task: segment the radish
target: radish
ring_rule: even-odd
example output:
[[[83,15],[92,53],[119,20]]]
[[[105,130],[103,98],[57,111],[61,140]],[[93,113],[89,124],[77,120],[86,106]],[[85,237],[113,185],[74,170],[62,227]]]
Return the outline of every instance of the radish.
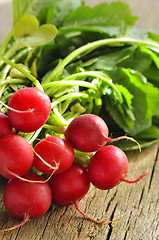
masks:
[[[125,217],[120,219],[104,222],[106,221],[101,221],[93,217],[89,216],[79,209],[78,203],[87,193],[90,187],[90,182],[88,176],[87,170],[81,165],[77,163],[73,163],[71,167],[66,171],[65,172],[58,175],[55,175],[49,180],[49,184],[51,188],[53,202],[59,205],[66,206],[74,204],[78,212],[88,219],[97,223],[106,224],[113,222],[119,221],[128,217]]]
[[[117,141],[121,139],[128,139],[133,141],[137,143],[134,139],[126,136],[122,136],[117,138],[112,139],[108,138],[108,135],[109,131],[107,126],[104,120],[100,117],[96,115],[92,114],[84,114],[74,118],[65,130],[64,128],[64,134],[67,141],[76,149],[83,152],[93,152],[98,150],[107,142],[112,142]]]
[[[8,211],[10,215],[14,217],[19,219],[23,219],[23,221],[19,224],[13,227],[6,229],[0,231],[8,231],[16,228],[22,226],[30,219],[36,218],[41,216],[47,212],[51,204],[52,200],[52,196],[50,187],[48,183],[32,183],[24,182],[18,179],[11,179],[7,184],[4,191],[3,199],[6,210]],[[32,173],[27,173],[24,177],[32,181],[44,181],[43,177],[37,175]]]
[[[18,135],[12,134],[10,134],[0,138],[0,174],[4,177],[10,179],[17,178],[15,177],[22,176],[27,173],[27,172],[31,167],[33,163],[34,155],[33,151],[31,146],[26,139]]]
[[[2,113],[0,113],[0,138],[6,135],[14,133],[13,128],[10,123],[8,119],[8,116]]]
[[[89,164],[88,169],[88,175],[91,183],[97,188],[104,190],[110,189],[114,187],[123,181],[130,183],[135,183],[142,179],[147,173],[147,171],[143,173],[140,177],[135,180],[127,180],[126,178],[128,171],[128,160],[126,154],[119,148],[115,146],[111,145],[108,145],[103,147],[98,151],[95,154],[92,158]]]
[[[8,108],[7,112],[9,120],[12,126],[17,130],[23,132],[27,132],[27,133],[35,131],[45,124],[50,114],[51,108],[51,102],[49,98],[45,93],[40,90],[36,88],[28,87],[29,88],[24,88],[14,93],[9,100],[8,104]]]
[[[66,171],[60,174],[52,176],[52,177],[49,181],[50,187],[51,187],[53,202],[57,204],[65,206],[73,204],[78,201],[82,199],[85,196],[89,189],[90,185],[90,183],[87,172],[83,166],[79,164],[75,163],[73,163],[71,167]]]
[[[66,206],[74,204],[77,210],[84,216],[90,219],[90,217],[88,216],[79,209],[78,204],[77,202],[81,200],[87,193],[90,187],[90,182],[88,176],[87,171],[83,166],[79,164],[74,162],[70,168],[64,172],[60,174],[52,176],[49,182],[50,188],[51,186],[52,196],[53,202],[59,205]]]
[[[54,169],[58,163],[59,165],[59,166],[57,170],[55,170],[54,174],[58,174],[63,172],[67,170],[72,164],[74,160],[74,150],[72,147],[66,140],[59,137],[53,136],[49,136],[37,143],[34,148],[34,153],[35,151],[34,157],[34,161],[33,163],[36,168],[41,172],[47,174],[51,174],[53,170],[53,169],[48,166],[47,163],[53,167]],[[43,159],[44,161],[41,160]]]

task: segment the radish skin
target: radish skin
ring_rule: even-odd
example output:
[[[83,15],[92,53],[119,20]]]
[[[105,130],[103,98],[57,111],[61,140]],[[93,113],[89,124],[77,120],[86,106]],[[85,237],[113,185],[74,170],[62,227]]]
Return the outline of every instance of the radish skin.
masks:
[[[28,172],[32,166],[34,157],[34,154],[31,146],[27,141],[26,139],[18,135],[12,134],[10,134],[0,138],[0,174],[4,177],[9,179],[13,179],[16,178],[15,174],[19,176],[22,176]]]
[[[75,201],[79,201],[85,196],[88,191],[90,187],[90,183],[87,172],[83,166],[79,164],[75,163],[73,163],[71,167],[66,171],[63,173],[56,175],[55,175],[49,180],[49,184],[51,188],[52,194],[53,202],[60,205],[66,206],[74,204]]]
[[[9,100],[8,104],[8,108],[7,112],[10,123],[16,130],[27,133],[35,131],[45,124],[50,114],[51,108],[51,102],[49,98],[45,93],[40,90],[36,88],[28,87],[29,88],[24,88],[14,93]]]
[[[9,134],[13,134],[14,133],[13,128],[10,123],[7,115],[6,115],[2,113],[0,113],[0,138],[4,136]]]
[[[19,219],[23,219],[23,221],[19,224],[7,229],[1,230],[2,231],[9,231],[24,225],[29,219],[31,219],[39,217],[43,215],[47,212],[50,207],[52,200],[52,196],[50,187],[48,183],[36,183],[24,182],[18,179],[13,179],[8,182],[4,191],[3,200],[5,207],[10,215],[14,217]],[[24,177],[29,180],[36,181],[43,181],[46,180],[42,177],[32,173],[28,172]]]
[[[128,160],[126,154],[119,148],[115,146],[111,145],[107,145],[103,147],[100,150],[95,153],[90,162],[88,168],[88,174],[90,181],[95,187],[103,190],[107,190],[112,188],[119,184],[120,182],[124,181],[128,183],[135,183],[141,180],[147,173],[147,171],[146,171],[138,178],[132,181],[127,179],[126,178],[128,171]]]
[[[74,150],[73,148],[66,140],[59,137],[54,136],[50,136],[43,139],[35,145],[34,150],[34,161],[33,163],[36,168],[43,173],[47,174],[51,174],[53,170],[58,164],[58,168],[54,171],[54,174],[59,174],[67,170],[72,164],[74,160]]]
[[[117,141],[123,139],[125,139],[133,141],[138,144],[140,151],[140,146],[138,142],[132,138],[127,136],[121,136],[113,139],[109,138],[108,137],[109,131],[107,125],[104,120],[100,117],[94,114],[82,114],[71,121],[67,128],[64,128],[63,132],[67,141],[76,149],[83,152],[94,152],[98,150],[102,147],[108,142],[112,142]]]

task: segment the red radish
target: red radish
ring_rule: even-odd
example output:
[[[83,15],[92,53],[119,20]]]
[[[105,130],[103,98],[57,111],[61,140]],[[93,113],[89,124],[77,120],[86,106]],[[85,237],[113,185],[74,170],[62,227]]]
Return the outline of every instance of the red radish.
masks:
[[[94,220],[96,219],[91,218],[84,213],[79,209],[78,204],[77,202],[81,200],[87,193],[90,187],[90,182],[88,177],[87,170],[81,165],[77,163],[73,163],[71,167],[69,169],[62,173],[57,175],[51,176],[53,177],[49,180],[49,184],[51,188],[53,202],[59,205],[66,206],[74,204],[77,210],[84,216],[88,218],[89,219]]]
[[[96,115],[92,114],[84,114],[79,116],[72,120],[72,121],[64,131],[64,134],[67,141],[76,149],[83,152],[93,152],[98,150],[103,146],[104,146],[106,142],[112,142],[117,141],[121,139],[128,139],[133,141],[136,142],[134,139],[126,136],[122,136],[117,138],[112,139],[108,138],[108,135],[109,131],[107,126],[104,120],[100,117]]]
[[[88,176],[87,170],[81,165],[77,163],[73,163],[71,167],[66,171],[65,172],[58,175],[55,175],[49,180],[49,184],[51,188],[53,202],[59,205],[67,206],[70,205],[74,204],[78,212],[88,219],[95,222],[103,224],[107,224],[113,222],[121,220],[122,219],[119,219],[111,221],[104,222],[97,219],[89,216],[79,209],[78,203],[87,193],[90,187],[90,182]],[[124,219],[126,218],[121,218]]]
[[[34,161],[33,163],[36,168],[43,173],[47,174],[51,174],[53,170],[42,161],[39,157],[40,156],[43,160],[54,168],[59,164],[59,166],[57,170],[55,170],[54,174],[58,174],[63,172],[67,170],[72,164],[74,160],[74,151],[72,147],[66,140],[59,137],[54,136],[50,136],[46,138],[37,143],[34,148],[35,153],[34,156]]]
[[[73,163],[71,167],[66,171],[60,174],[52,176],[52,177],[49,181],[50,187],[51,187],[53,202],[57,204],[65,206],[73,204],[78,201],[82,199],[86,194],[88,192],[90,185],[90,183],[86,169],[81,165],[76,163]]]
[[[135,183],[142,179],[147,173],[147,171],[143,173],[140,177],[135,180],[132,181],[125,178],[127,176],[128,170],[128,160],[126,154],[119,148],[115,146],[111,145],[108,145],[103,147],[98,151],[95,154],[92,158],[89,164],[88,169],[88,175],[91,183],[97,188],[104,190],[110,189],[114,187],[123,181],[130,183]]]
[[[28,87],[29,88],[24,88],[14,93],[9,100],[8,105],[8,110],[7,112],[9,120],[12,126],[17,130],[23,132],[31,132],[35,131],[45,124],[50,114],[51,108],[51,102],[49,98],[45,93],[40,90],[36,88]]]
[[[4,177],[10,179],[11,179],[15,178],[19,176],[22,176],[27,173],[27,172],[31,167],[33,163],[34,155],[33,151],[31,146],[26,139],[18,135],[10,134],[0,138],[0,174]]]
[[[10,215],[19,219],[23,219],[23,220],[20,224],[15,226],[8,229],[0,230],[3,231],[8,231],[16,228],[22,226],[30,219],[36,218],[41,216],[47,212],[51,204],[52,200],[52,196],[50,187],[48,183],[32,183],[24,182],[18,179],[13,179],[8,182],[4,191],[3,201],[6,208]],[[32,173],[27,173],[24,177],[27,179],[34,181],[43,181],[46,180],[42,177]]]
[[[8,119],[8,116],[2,113],[0,113],[0,138],[6,135],[14,133],[13,130],[13,128],[10,123]]]

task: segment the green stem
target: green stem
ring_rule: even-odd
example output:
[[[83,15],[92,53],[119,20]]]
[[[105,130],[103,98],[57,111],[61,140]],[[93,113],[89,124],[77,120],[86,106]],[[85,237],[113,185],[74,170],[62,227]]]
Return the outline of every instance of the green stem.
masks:
[[[14,58],[11,59],[12,62],[16,62],[17,61],[23,57],[28,53],[28,49],[23,49],[23,50],[17,53],[14,57]],[[1,71],[0,75],[0,79],[4,80],[6,77],[11,67],[11,65],[7,64],[6,64]]]
[[[0,100],[1,98],[6,86],[2,86],[0,89]]]
[[[10,78],[10,79],[1,80],[0,78],[0,86],[3,86],[9,84],[23,84],[27,85],[31,82],[26,79],[19,79],[13,78],[15,79]]]
[[[94,77],[99,79],[105,82],[118,94],[120,102],[122,101],[122,96],[120,92],[110,78],[107,77],[102,73],[95,71],[89,71],[85,72],[82,72],[71,75],[66,78],[65,79],[65,80],[69,80],[69,79],[81,77],[88,76]]]
[[[7,46],[9,43],[13,35],[13,28],[4,40],[0,47],[0,55],[3,55],[5,52],[7,48]]]
[[[68,124],[68,123],[63,117],[60,113],[57,107],[54,107],[53,109],[54,113],[58,119],[58,120],[63,126],[67,126]]]
[[[58,98],[58,99],[53,102],[52,101],[51,108],[53,108],[57,105],[63,101],[68,100],[66,99],[71,99],[81,97],[88,98],[89,97],[88,94],[80,92],[76,92],[78,93],[73,93],[67,94],[63,96]]]
[[[47,124],[44,124],[43,128],[54,131],[59,133],[63,133],[63,131],[64,127],[59,126],[55,126]]]
[[[11,60],[15,62],[19,61],[19,60],[28,54],[29,49],[27,48],[21,50],[15,55],[14,56]]]
[[[61,106],[60,112],[61,114],[65,113],[69,106],[71,102],[71,100],[70,99],[66,99],[68,100],[64,100],[66,101],[62,103]]]
[[[6,95],[2,97],[4,98],[1,99],[1,101],[6,102],[6,100],[8,100],[13,94],[13,92],[9,92],[11,93],[5,94]],[[8,87],[4,86],[1,88],[5,87],[6,89],[6,91]]]
[[[85,81],[77,80],[71,80],[67,79],[69,80],[68,82],[66,77],[65,80],[51,82],[42,84],[42,86],[45,90],[45,88],[53,87],[62,86],[60,85],[65,86],[73,86],[78,85],[76,86],[81,86],[94,89],[96,91],[98,91],[97,87],[95,85]],[[70,76],[74,76],[76,75],[72,75]]]
[[[0,75],[0,82],[3,81],[4,81],[4,80],[7,76],[7,75],[9,72],[11,68],[11,66],[7,64],[6,64],[4,68],[1,70]]]
[[[9,49],[3,56],[6,58],[10,58],[13,57],[13,56],[16,52],[18,49],[14,47],[14,43]]]
[[[102,46],[111,45],[127,44],[142,44],[153,47],[158,48],[159,48],[159,44],[156,43],[152,41],[141,40],[137,39],[129,38],[112,38],[108,39],[104,39],[95,41],[82,46],[72,52],[63,59],[48,76],[45,80],[45,82],[48,82],[55,78],[60,74],[62,74],[63,71],[66,65],[68,64],[77,57],[79,57],[79,55],[85,52],[90,52]]]
[[[28,141],[31,145],[34,141],[35,139],[36,141],[36,139],[40,133],[43,127],[42,125],[42,127],[37,130],[38,131],[33,132],[33,133],[29,139],[28,140]]]
[[[23,74],[31,81],[33,82],[33,83],[38,89],[43,91],[43,89],[39,81],[32,75],[28,72],[22,68],[17,64],[6,58],[2,56],[0,56],[0,59],[6,63],[10,65],[14,68],[16,69]]]

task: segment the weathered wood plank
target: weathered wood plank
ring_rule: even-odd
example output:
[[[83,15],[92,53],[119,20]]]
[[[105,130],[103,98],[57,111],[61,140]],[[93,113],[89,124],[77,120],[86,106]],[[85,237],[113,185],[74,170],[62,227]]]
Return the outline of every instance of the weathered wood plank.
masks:
[[[138,177],[147,168],[149,172],[148,175],[141,181],[136,184],[132,184],[122,183],[113,189],[106,191],[98,190],[92,187],[86,197],[79,204],[81,209],[91,216],[98,218],[104,221],[109,220],[118,219],[127,216],[129,217],[124,220],[106,225],[101,225],[90,221],[84,218],[76,211],[74,206],[64,207],[57,209],[53,212],[50,211],[42,217],[31,221],[21,228],[7,233],[0,233],[2,239],[14,239],[18,240],[33,239],[62,240],[67,239],[71,240],[75,239],[118,240],[116,239],[131,240],[145,239],[152,240],[159,240],[159,192],[159,166],[158,145],[143,150],[140,154],[139,151],[128,153],[129,161],[129,170],[128,177],[131,179]],[[6,228],[18,223],[19,221],[9,216],[5,211],[2,201],[2,194],[6,181],[5,182],[1,180],[0,195],[1,201],[0,214],[0,228]]]

